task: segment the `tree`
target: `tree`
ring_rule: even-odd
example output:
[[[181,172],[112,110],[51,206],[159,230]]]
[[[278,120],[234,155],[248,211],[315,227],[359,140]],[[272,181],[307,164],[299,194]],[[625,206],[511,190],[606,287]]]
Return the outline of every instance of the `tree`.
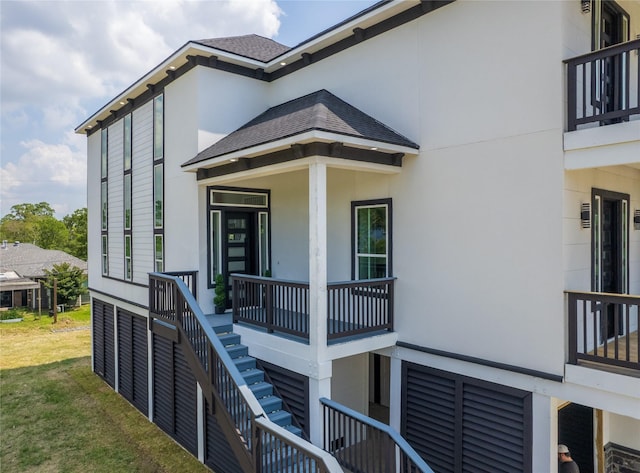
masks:
[[[87,292],[84,285],[86,278],[82,270],[65,262],[57,265],[54,265],[51,270],[45,270],[47,278],[44,283],[45,287],[52,289],[54,285],[54,279],[57,279],[57,293],[58,303],[63,304],[71,304],[75,303],[79,296]]]
[[[65,249],[68,253],[86,261],[88,253],[87,246],[87,208],[76,209],[72,214],[63,217],[63,222],[67,229],[69,235],[69,239]]]
[[[58,244],[66,242],[67,235],[53,222],[58,222],[54,216],[54,211],[48,203],[44,202],[36,204],[27,203],[21,204],[17,204],[11,207],[11,211],[0,220],[0,235],[3,240],[28,242],[36,244],[44,248],[57,248]]]

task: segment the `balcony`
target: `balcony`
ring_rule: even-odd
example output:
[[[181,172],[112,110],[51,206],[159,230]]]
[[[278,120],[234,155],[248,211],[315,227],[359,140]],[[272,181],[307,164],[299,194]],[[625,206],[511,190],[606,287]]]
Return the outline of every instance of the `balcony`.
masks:
[[[242,323],[263,329],[270,333],[281,333],[304,343],[309,343],[310,335],[310,302],[309,283],[305,282],[280,280],[271,278],[233,274],[233,323]],[[350,340],[359,337],[393,331],[394,278],[327,283],[327,311],[326,315],[327,343]]]
[[[640,365],[638,353],[640,346],[639,318],[640,308],[640,296],[602,293],[580,292],[568,291],[568,363],[572,365],[580,365],[611,372],[640,377]]]
[[[638,53],[640,49],[640,40],[634,40],[563,61],[567,66],[567,131],[564,135],[565,168],[570,170],[617,165],[629,165],[640,168],[640,80],[640,64]]]

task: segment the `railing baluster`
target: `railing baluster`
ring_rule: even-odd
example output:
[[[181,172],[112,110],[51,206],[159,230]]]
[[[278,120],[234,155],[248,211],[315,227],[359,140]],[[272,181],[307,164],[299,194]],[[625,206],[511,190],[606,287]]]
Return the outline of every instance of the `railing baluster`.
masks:
[[[569,354],[568,363],[577,365],[580,360],[585,360],[600,363],[604,365],[613,365],[640,370],[640,363],[638,357],[638,348],[640,348],[640,336],[637,328],[640,322],[640,316],[638,312],[640,296],[605,293],[592,293],[567,291],[569,334],[568,332]],[[579,303],[582,307],[581,314],[582,326],[577,325],[578,309]],[[613,327],[612,340],[608,339],[607,330]],[[577,339],[582,339],[582,347],[577,346]],[[638,340],[636,344],[632,343],[632,337]],[[630,332],[633,326],[636,332]],[[623,333],[619,333],[622,327]]]

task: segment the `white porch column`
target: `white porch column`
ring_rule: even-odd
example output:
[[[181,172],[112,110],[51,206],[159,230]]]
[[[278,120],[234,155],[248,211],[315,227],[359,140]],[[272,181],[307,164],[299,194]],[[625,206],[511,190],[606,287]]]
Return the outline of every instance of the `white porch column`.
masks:
[[[331,391],[331,362],[327,362],[327,326],[326,321],[327,311],[327,190],[326,163],[320,158],[316,158],[309,166],[309,331],[310,355],[312,359],[310,368],[309,387],[310,441],[317,446],[322,446],[323,432],[323,422],[322,409],[319,401],[319,397],[330,397]]]
[[[309,311],[310,347],[316,358],[317,363],[326,360],[327,323],[326,325],[327,309],[327,213],[326,164],[319,158],[310,164],[309,171]]]

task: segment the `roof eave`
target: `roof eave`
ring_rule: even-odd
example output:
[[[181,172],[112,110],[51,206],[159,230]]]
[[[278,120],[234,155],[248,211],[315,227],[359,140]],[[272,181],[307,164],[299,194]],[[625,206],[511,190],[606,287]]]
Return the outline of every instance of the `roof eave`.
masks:
[[[199,53],[217,57],[227,62],[253,68],[264,68],[265,63],[261,61],[252,59],[210,47],[193,41],[189,41],[157,66],[135,82],[75,128],[75,133],[84,134],[110,115],[112,110],[121,108],[128,103],[126,99],[132,99],[147,91],[147,84],[155,84],[163,79],[169,72],[177,69],[188,62],[188,56],[195,55]]]

